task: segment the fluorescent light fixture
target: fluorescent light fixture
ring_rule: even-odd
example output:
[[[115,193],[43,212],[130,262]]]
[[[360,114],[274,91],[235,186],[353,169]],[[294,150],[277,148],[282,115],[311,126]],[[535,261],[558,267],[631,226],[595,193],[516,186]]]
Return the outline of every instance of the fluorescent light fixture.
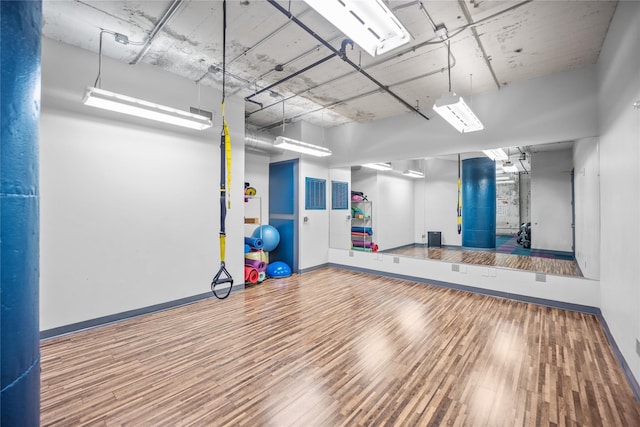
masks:
[[[508,160],[508,156],[507,155],[502,148],[496,148],[498,149],[482,150],[484,154],[492,160],[496,161],[497,160]]]
[[[515,183],[515,180],[509,180],[505,181],[497,181],[496,184],[510,184]]]
[[[275,138],[274,146],[283,149],[311,155],[319,157],[323,157],[332,155],[332,151],[324,147],[300,141],[286,137],[280,136]]]
[[[433,107],[434,110],[460,132],[465,133],[477,131],[484,129],[484,127],[480,121],[466,104],[462,98],[453,92],[448,92],[437,100]]]
[[[361,166],[368,168],[383,171],[387,171],[392,170],[392,166],[388,163],[367,163],[369,164],[364,164]]]
[[[503,171],[509,173],[517,173],[518,171],[518,169],[516,165],[509,161],[505,161],[507,162],[503,162],[502,167]]]
[[[144,118],[198,130],[203,130],[212,126],[212,121],[207,117],[195,114],[142,100],[128,96],[119,94],[94,87],[88,87],[82,102],[86,105]]]
[[[404,176],[406,176],[414,178],[423,178],[424,176],[424,174],[422,172],[413,170],[405,170],[403,173]]]
[[[504,175],[500,175],[502,176],[496,176],[496,181],[504,181],[512,179],[510,176]]]
[[[386,53],[409,42],[411,37],[405,28],[382,0],[304,0],[307,4],[373,57]]]

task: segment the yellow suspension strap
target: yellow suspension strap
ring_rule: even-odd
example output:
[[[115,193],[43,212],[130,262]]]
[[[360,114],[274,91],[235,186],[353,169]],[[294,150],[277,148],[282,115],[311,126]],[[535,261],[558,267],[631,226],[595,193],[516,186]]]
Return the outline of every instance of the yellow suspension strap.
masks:
[[[225,100],[226,50],[226,0],[223,0],[223,64],[222,71],[223,75],[221,112],[222,116],[222,129],[220,143],[220,167],[221,171],[220,178],[220,233],[219,237],[220,241],[220,268],[214,277],[211,284],[211,289],[214,295],[219,299],[224,299],[228,297],[232,289],[233,283],[233,279],[231,275],[227,270],[225,266],[226,244],[226,231],[225,227],[227,207],[231,208],[229,198],[227,194],[230,188],[231,174],[231,141],[228,126],[225,115]],[[215,288],[220,285],[229,284],[226,293],[222,294],[218,294]],[[229,172],[225,175],[225,169]]]
[[[461,165],[460,154],[458,154],[458,191],[457,214],[457,228],[458,234],[461,234],[462,214],[462,203],[461,180]]]

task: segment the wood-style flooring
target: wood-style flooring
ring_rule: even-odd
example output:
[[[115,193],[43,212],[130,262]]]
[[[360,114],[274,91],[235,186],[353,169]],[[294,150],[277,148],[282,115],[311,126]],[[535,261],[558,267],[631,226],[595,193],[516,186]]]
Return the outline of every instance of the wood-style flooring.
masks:
[[[500,267],[524,270],[556,275],[583,277],[576,261],[574,260],[555,259],[527,256],[499,253],[488,251],[463,249],[431,248],[424,246],[416,245],[414,246],[404,247],[391,250],[384,252],[404,256],[446,261],[446,262],[471,264]]]
[[[212,298],[189,305],[49,340],[42,342],[41,425],[221,426],[234,425],[267,426],[376,426],[388,425],[521,426],[640,426],[640,409],[596,316],[327,267],[301,276],[263,282],[220,301]]]

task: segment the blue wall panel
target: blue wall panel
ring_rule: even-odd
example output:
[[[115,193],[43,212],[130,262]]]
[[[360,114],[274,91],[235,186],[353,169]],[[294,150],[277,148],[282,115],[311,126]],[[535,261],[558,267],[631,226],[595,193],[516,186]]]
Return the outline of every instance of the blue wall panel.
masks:
[[[269,214],[287,214],[291,215],[295,214],[296,209],[295,202],[295,184],[297,179],[296,168],[296,163],[292,162],[283,162],[279,163],[273,163],[269,165]]]
[[[294,272],[298,272],[298,159],[288,161],[269,164],[269,224],[275,227],[280,232],[280,242],[277,248],[269,253],[269,262],[280,261],[287,263]]]

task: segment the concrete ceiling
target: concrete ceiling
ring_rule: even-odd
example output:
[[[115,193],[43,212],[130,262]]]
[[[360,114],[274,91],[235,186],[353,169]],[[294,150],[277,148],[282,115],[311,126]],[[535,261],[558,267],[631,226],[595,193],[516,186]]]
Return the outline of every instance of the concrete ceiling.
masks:
[[[303,120],[325,127],[353,121],[366,122],[410,112],[406,104],[431,117],[433,103],[448,87],[446,45],[434,33],[433,24],[447,26],[451,44],[451,68],[452,90],[464,96],[498,90],[503,85],[596,63],[617,1],[520,1],[451,0],[447,1],[388,1],[389,6],[413,36],[412,43],[380,57],[372,58],[356,46],[345,50],[348,58],[401,98],[406,105],[386,93],[340,58],[335,57],[253,98],[253,102],[246,102],[247,124],[263,130],[278,126],[285,120]],[[204,85],[222,88],[222,2],[197,0],[79,1],[44,0],[43,33],[46,37],[98,53],[100,28],[127,35],[132,43],[125,45],[116,43],[113,34],[104,34],[102,54],[129,63],[135,60],[159,22],[166,21],[141,60]],[[330,51],[265,0],[228,0],[227,5],[227,93],[245,97],[329,55]],[[282,5],[336,49],[345,37],[302,1],[278,1]],[[274,71],[280,64],[284,71]]]

